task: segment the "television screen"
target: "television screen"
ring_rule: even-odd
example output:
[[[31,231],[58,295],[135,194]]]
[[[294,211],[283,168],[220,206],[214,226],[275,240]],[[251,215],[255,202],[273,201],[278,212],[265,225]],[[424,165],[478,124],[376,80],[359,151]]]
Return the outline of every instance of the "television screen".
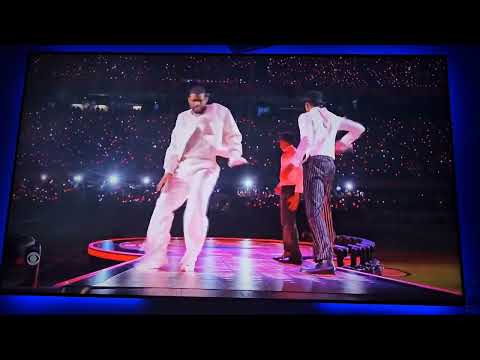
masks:
[[[30,56],[24,97],[2,266],[2,290],[13,292],[110,295],[258,298],[333,301],[454,304],[463,302],[457,220],[446,56],[355,56],[41,53]]]

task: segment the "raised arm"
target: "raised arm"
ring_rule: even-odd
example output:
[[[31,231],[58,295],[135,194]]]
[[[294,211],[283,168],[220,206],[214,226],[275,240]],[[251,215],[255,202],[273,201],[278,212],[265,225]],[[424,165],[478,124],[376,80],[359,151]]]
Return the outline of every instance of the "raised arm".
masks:
[[[351,147],[354,141],[355,141],[362,135],[366,128],[361,124],[357,122],[344,118],[340,118],[340,121],[338,130],[347,131],[347,133],[339,141],[343,143],[347,147]]]

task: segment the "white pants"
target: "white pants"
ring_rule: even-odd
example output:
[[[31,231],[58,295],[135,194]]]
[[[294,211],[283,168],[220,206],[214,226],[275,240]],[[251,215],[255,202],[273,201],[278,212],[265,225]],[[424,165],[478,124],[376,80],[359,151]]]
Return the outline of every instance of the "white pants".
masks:
[[[197,159],[188,159],[181,162],[177,170],[159,196],[149,224],[144,248],[146,257],[157,259],[162,259],[166,257],[168,245],[170,241],[170,233],[175,211],[187,200],[183,222],[186,251],[182,263],[194,264],[203,247],[207,233],[209,221],[207,217],[208,203],[220,173],[220,168],[216,162]]]

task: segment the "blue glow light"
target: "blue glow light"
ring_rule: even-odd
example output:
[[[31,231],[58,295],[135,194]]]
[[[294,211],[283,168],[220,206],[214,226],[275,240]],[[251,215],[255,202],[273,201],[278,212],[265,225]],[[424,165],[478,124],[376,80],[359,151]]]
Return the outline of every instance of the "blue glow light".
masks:
[[[45,314],[125,314],[139,313],[145,305],[146,301],[140,298],[119,298],[85,297],[42,296],[26,295],[4,295],[0,297],[0,313],[9,314],[20,314],[24,315]]]
[[[465,309],[460,306],[443,306],[421,305],[415,305],[365,304],[329,303],[315,303],[314,306],[317,312],[334,315],[458,315],[465,314]]]

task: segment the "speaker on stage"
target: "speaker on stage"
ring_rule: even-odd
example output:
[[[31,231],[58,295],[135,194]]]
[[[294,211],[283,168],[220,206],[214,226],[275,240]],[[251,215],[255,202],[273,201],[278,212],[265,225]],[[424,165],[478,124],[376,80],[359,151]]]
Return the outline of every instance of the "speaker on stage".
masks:
[[[42,247],[39,241],[34,237],[30,235],[14,235],[7,237],[4,246],[4,254],[2,268],[2,287],[29,287],[34,288],[38,287],[39,273]]]

